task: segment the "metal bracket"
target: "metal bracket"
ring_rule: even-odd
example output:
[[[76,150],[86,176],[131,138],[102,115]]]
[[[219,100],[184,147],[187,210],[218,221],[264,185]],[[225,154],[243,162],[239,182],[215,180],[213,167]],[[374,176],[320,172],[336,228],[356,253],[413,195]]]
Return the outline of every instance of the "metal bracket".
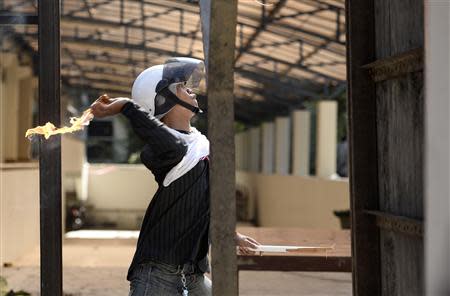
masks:
[[[394,56],[381,59],[361,67],[368,70],[372,78],[376,82],[378,82],[390,79],[404,75],[408,73],[422,71],[423,69],[423,48],[418,48]]]
[[[419,237],[423,237],[423,222],[420,220],[407,217],[403,216],[395,215],[383,212],[377,211],[367,211],[367,210],[363,213],[371,215],[376,217],[376,225],[379,227],[389,231],[398,232],[410,235]]]

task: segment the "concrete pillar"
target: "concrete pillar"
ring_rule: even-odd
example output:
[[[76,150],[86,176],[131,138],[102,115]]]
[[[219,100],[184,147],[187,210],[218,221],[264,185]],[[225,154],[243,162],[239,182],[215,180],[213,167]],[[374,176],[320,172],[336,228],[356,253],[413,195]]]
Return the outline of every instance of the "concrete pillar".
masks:
[[[248,134],[249,144],[248,151],[249,167],[249,171],[257,173],[258,172],[260,172],[261,150],[261,130],[258,126],[253,128],[249,129]]]
[[[275,173],[277,174],[286,175],[290,174],[291,135],[290,117],[277,117],[275,121]]]
[[[274,174],[274,158],[275,136],[275,126],[273,122],[267,122],[262,124],[262,157],[261,161],[262,169],[262,173],[267,174]]]
[[[34,80],[36,79],[30,76],[20,80],[19,85],[19,98],[18,107],[19,111],[18,122],[18,159],[25,161],[29,160],[30,156],[30,141],[24,137],[25,133],[27,129],[32,128],[32,111],[34,96],[35,89]]]
[[[316,145],[316,176],[327,178],[336,173],[337,149],[337,101],[320,101],[317,105],[317,129],[316,136],[317,140]]]
[[[2,102],[2,122],[3,127],[1,136],[2,138],[3,157],[5,161],[14,161],[18,159],[18,127],[19,105],[18,99],[19,87],[19,70],[17,58],[15,55],[9,63],[9,66],[4,69],[5,78],[3,86],[4,87]]]
[[[293,143],[292,150],[292,174],[302,176],[309,175],[309,171],[310,161],[309,157],[310,153],[310,111],[306,110],[297,110],[292,113],[292,125],[293,133],[292,139]]]

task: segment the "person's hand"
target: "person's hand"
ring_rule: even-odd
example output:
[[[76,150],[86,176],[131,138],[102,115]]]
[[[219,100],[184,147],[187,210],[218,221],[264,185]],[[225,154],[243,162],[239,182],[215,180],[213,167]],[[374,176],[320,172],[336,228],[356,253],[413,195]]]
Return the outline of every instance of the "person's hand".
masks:
[[[257,241],[252,238],[242,234],[236,232],[236,245],[237,243],[239,253],[246,255],[250,255],[255,253],[255,249],[260,245]]]
[[[90,107],[93,115],[98,118],[101,118],[118,114],[121,110],[125,104],[131,100],[128,98],[110,98],[106,93],[97,99]]]

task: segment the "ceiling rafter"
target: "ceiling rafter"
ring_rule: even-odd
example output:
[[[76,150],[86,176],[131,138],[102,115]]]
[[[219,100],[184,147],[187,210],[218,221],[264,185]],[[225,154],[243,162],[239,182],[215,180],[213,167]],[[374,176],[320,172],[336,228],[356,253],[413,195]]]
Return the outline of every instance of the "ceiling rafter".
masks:
[[[264,15],[266,11],[262,10],[262,14],[263,16],[261,20],[261,23],[259,27],[255,29],[254,33],[249,38],[246,44],[240,48],[238,53],[235,59],[235,63],[237,63],[241,57],[243,53],[248,51],[252,46],[252,44],[263,30],[264,30],[269,23],[273,21],[275,16],[285,4],[287,0],[280,0],[269,13],[267,16]],[[265,7],[263,4],[262,7],[264,9]]]
[[[303,102],[327,96],[331,98],[343,94],[345,77],[345,45],[343,0],[280,0],[270,7],[256,4],[239,2],[237,26],[238,26],[235,75],[236,117],[246,122],[258,122],[263,118],[269,120],[278,114],[286,114],[294,108],[302,107]],[[198,3],[191,3],[187,0],[63,0],[62,29],[62,74],[66,86],[92,89],[95,94],[106,91],[124,96],[129,95],[132,83],[138,73],[151,65],[162,62],[168,57],[185,55],[202,58],[201,35]],[[37,50],[37,35],[34,26],[17,30],[31,47]],[[35,0],[26,0],[18,10],[25,12],[29,10]],[[2,0],[13,5],[22,0]]]

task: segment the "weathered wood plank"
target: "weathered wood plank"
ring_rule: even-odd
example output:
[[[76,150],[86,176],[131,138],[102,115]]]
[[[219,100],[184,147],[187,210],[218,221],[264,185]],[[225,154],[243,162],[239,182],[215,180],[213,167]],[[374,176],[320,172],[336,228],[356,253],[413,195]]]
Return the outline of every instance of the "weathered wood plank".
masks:
[[[376,11],[377,57],[382,60],[371,64],[375,80],[379,82],[376,87],[379,187],[380,211],[419,220],[423,219],[423,118],[423,91],[422,54],[414,49],[423,48],[423,0],[403,0],[395,1],[381,0]],[[422,295],[423,291],[422,273],[423,269],[423,242],[420,236],[412,236],[383,228],[380,235],[382,287],[382,295]]]
[[[407,235],[382,230],[380,235],[381,247],[382,289],[382,295],[423,295],[423,269],[419,267],[423,266],[423,249],[420,243],[420,239]]]
[[[423,217],[423,137],[423,72],[415,72],[400,78],[377,83],[377,96],[378,154],[379,178],[380,210],[390,213],[418,219]]]
[[[241,270],[264,271],[286,271],[321,272],[351,272],[352,270],[351,257],[336,257],[314,256],[276,256],[270,255],[266,256],[252,255],[247,256],[238,256],[238,269]]]
[[[391,56],[391,38],[390,17],[389,12],[391,0],[374,0],[375,12],[374,10],[376,33],[375,37],[376,39],[376,59],[382,59]]]
[[[389,1],[390,8],[389,8],[391,39],[390,55],[396,55],[415,48],[423,48],[424,42],[424,0],[396,0],[394,1]]]
[[[423,115],[423,72],[415,72],[398,79],[388,80],[377,84],[378,134],[378,154],[380,206],[381,211],[418,219],[423,218]],[[381,236],[381,266],[383,295],[422,295],[423,243],[420,237],[412,238],[395,232],[383,230]]]
[[[383,79],[390,79],[377,84],[376,90],[377,94],[378,161],[380,204],[380,211],[422,220],[423,216],[423,101],[423,74],[420,70],[418,59],[413,56],[408,61],[404,61],[406,72],[417,71],[393,79],[396,75],[389,75]],[[381,245],[381,261],[382,295],[423,295],[423,243],[421,237],[415,237],[388,230],[382,230],[380,239]],[[389,57],[409,52],[416,48],[423,48],[423,2],[418,0],[402,0],[392,1],[377,16],[377,43],[379,43],[377,56],[383,56],[389,51]],[[389,35],[385,34],[387,17],[389,21]],[[382,46],[386,44],[390,44],[389,50]]]

